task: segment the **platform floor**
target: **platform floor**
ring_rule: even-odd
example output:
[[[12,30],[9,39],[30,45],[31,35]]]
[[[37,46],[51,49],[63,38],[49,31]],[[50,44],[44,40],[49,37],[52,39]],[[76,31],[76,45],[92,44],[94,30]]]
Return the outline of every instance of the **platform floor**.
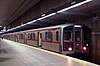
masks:
[[[7,40],[4,39],[0,41],[0,66],[100,66],[98,65],[84,61],[78,59],[72,58],[67,56],[52,52],[38,48],[33,47],[23,44]]]

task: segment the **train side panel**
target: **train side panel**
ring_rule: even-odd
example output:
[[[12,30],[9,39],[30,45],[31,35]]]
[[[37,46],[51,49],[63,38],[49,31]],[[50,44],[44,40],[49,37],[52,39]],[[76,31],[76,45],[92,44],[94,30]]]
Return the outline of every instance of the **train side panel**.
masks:
[[[87,27],[83,25],[63,25],[59,26],[49,27],[37,29],[25,31],[17,32],[16,34],[14,33],[5,34],[4,37],[6,39],[16,41],[16,40],[21,43],[25,43],[25,44],[37,47],[41,47],[41,48],[53,51],[58,52],[65,54],[72,54],[70,55],[74,54],[73,55],[77,54],[75,55],[85,54],[89,55],[91,45],[90,44],[91,40],[90,42],[90,35],[91,37],[90,33],[91,31],[87,28],[89,27],[85,28]]]
[[[27,34],[26,41],[27,43],[26,44],[33,46],[38,46],[37,41],[38,41],[37,36],[37,32],[26,32]]]
[[[42,48],[53,51],[58,52],[60,52],[60,28],[53,28],[55,29],[50,29],[42,31],[42,37],[43,35],[42,40]],[[56,36],[56,34],[57,34],[57,35]]]
[[[25,43],[25,33],[21,32],[18,34],[18,42],[23,43]]]

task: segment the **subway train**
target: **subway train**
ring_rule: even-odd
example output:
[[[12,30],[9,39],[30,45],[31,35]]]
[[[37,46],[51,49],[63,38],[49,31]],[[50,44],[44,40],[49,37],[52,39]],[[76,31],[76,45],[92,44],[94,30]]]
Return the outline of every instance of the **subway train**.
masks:
[[[43,49],[56,52],[59,53],[71,55],[76,55],[80,54],[78,55],[82,54],[80,55],[84,54],[89,55],[91,47],[91,31],[87,26],[78,24],[65,24],[63,25],[53,26],[49,27],[34,29],[23,31],[10,33],[4,34],[3,35],[4,38],[10,40],[22,43],[36,47],[41,47],[39,48]]]

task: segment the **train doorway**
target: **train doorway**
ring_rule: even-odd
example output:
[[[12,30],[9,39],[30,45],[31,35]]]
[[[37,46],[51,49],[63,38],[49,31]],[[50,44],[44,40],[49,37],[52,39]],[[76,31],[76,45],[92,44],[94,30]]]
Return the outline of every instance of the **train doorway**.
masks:
[[[62,53],[65,54],[73,54],[74,53],[73,44],[73,26],[67,26],[69,27],[64,27],[63,30],[63,49]]]
[[[73,46],[72,35],[72,31],[66,31],[68,30],[64,31],[64,32],[63,36],[64,34],[63,41],[63,50],[66,51],[72,51],[73,50]]]
[[[81,29],[77,30],[76,28],[75,33],[74,37],[75,35],[74,40],[74,44],[75,48],[73,48],[77,51],[74,52],[79,53],[81,53],[82,47],[82,34]]]
[[[38,31],[38,46],[41,47],[42,45],[42,33],[39,33]]]

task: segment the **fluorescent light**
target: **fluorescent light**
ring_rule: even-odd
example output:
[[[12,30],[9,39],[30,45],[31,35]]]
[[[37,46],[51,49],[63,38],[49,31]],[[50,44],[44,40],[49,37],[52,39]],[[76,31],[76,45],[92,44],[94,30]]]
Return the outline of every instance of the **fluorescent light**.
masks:
[[[25,24],[23,24],[14,28],[9,29],[6,31],[9,31],[19,28],[28,24],[30,24],[38,20],[34,20]]]
[[[30,24],[34,22],[29,22],[26,24]]]
[[[76,25],[73,27],[82,27],[80,25]]]
[[[48,15],[37,19],[29,22],[25,24],[23,24],[14,28],[12,28],[6,31],[9,31],[19,28],[28,24],[34,23],[35,22],[39,20],[41,20],[48,17],[55,15],[57,13],[52,13]]]
[[[30,21],[32,22],[36,22],[38,20],[32,20],[34,21]]]
[[[0,31],[0,34],[4,32]]]
[[[18,27],[14,27],[17,28],[22,27],[20,26],[16,26]]]
[[[9,31],[10,31],[10,29],[6,30]]]
[[[47,14],[44,14],[40,16],[42,16],[42,17],[46,15]]]
[[[21,26],[18,26],[14,28],[19,28]]]
[[[37,20],[41,20],[54,15],[57,13],[52,13],[50,14],[45,16],[37,19]]]
[[[45,16],[37,19],[37,20],[41,20],[54,15],[57,13],[52,13],[50,14]]]
[[[41,20],[45,18],[46,17],[40,17],[42,18],[38,18],[37,20]]]
[[[63,9],[57,12],[58,13],[60,13],[73,8],[77,7],[81,5],[89,2],[93,0],[85,0],[85,1],[78,3],[69,7]]]
[[[28,24],[23,24],[20,26],[24,26]]]
[[[57,13],[52,13],[46,16],[43,17],[45,18],[55,15]]]
[[[25,24],[30,24],[39,20],[41,20],[54,15],[57,13],[52,13],[50,14],[45,16],[45,14],[42,15],[43,17],[37,19],[29,22]]]
[[[32,21],[31,21],[25,24],[30,24],[37,21],[38,20],[34,20]]]
[[[72,3],[71,1],[71,4],[75,4],[76,2],[77,1],[73,1]]]

